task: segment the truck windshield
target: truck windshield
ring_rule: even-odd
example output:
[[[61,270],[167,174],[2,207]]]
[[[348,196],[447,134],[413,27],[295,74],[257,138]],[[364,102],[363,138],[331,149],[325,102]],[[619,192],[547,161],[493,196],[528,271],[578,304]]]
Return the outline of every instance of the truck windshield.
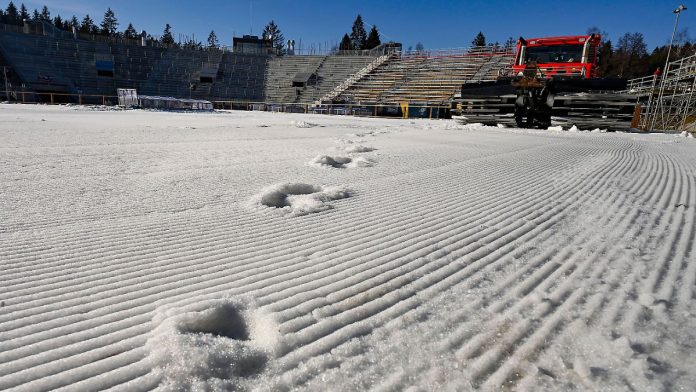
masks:
[[[543,46],[527,47],[526,49],[525,62],[533,61],[537,63],[571,62],[580,62],[582,57],[583,45],[555,45],[553,46]]]

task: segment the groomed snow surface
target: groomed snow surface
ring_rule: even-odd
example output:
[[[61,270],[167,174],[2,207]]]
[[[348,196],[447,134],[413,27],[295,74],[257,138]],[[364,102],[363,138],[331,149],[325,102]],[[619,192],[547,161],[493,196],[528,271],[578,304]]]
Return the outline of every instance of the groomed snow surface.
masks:
[[[0,390],[37,391],[58,389],[77,391],[211,390],[415,391],[518,390],[696,390],[696,256],[695,252],[696,140],[679,136],[507,129],[440,121],[375,119],[245,112],[183,113],[91,110],[87,108],[4,105],[0,112]]]

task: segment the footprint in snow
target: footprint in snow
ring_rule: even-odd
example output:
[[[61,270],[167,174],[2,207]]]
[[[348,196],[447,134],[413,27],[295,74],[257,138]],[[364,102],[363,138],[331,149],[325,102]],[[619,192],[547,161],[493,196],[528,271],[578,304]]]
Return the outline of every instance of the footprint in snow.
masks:
[[[270,186],[266,188],[252,198],[252,204],[258,207],[278,209],[296,216],[328,210],[334,208],[329,202],[350,197],[352,192],[349,189],[338,186],[331,187],[314,185],[301,183],[284,183]]]
[[[370,167],[374,165],[374,161],[361,156],[353,158],[351,157],[347,157],[322,155],[318,155],[308,163],[313,166],[324,167],[330,167],[342,169],[346,168],[365,167]]]
[[[346,147],[345,146],[344,151],[347,153],[363,153],[378,150],[375,148],[362,145],[351,145]]]
[[[231,299],[208,300],[181,308],[171,308],[156,311],[153,321],[156,326],[146,344],[154,374],[161,376],[160,386],[166,390],[205,390],[214,389],[233,390],[244,389],[248,379],[264,371],[271,356],[277,339],[277,329],[269,318],[253,312],[245,303]]]

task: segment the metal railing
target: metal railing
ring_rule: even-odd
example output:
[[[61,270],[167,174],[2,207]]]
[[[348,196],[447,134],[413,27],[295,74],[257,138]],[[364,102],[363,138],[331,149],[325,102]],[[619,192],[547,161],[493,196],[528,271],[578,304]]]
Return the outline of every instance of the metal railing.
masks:
[[[439,119],[450,117],[450,105],[419,103],[381,104],[376,103],[366,104],[329,104],[289,103],[276,103],[227,100],[212,100],[214,108],[220,110],[237,110],[258,111],[282,113],[293,113],[339,115],[374,117],[418,118]]]
[[[643,89],[645,95],[649,95],[648,101],[642,108],[639,127],[643,130],[663,130],[686,131],[696,120],[696,54],[675,61],[669,62],[664,73],[661,77],[653,76],[634,79],[629,82],[629,92],[632,85],[637,90]],[[650,78],[654,79],[650,85]]]
[[[109,106],[118,104],[118,96],[114,95],[84,94],[57,93],[36,91],[16,90],[4,91],[0,91],[0,96],[9,102],[24,103],[62,104],[71,103],[82,105],[92,104]]]
[[[644,76],[646,77],[630,79],[627,83],[627,88],[622,92],[629,93],[639,95],[647,95],[653,93],[657,84],[660,79],[657,75]]]
[[[424,57],[428,58],[447,57],[454,57],[478,55],[506,55],[513,56],[516,52],[516,47],[488,46],[473,46],[471,47],[454,48],[423,50],[407,50],[401,52],[402,57]]]
[[[260,111],[286,113],[304,113],[334,115],[343,115],[377,117],[418,118],[440,119],[449,117],[450,105],[423,103],[377,104],[312,104],[308,103],[282,102],[273,103],[247,100],[211,100],[214,109],[225,110]],[[22,104],[69,104],[115,106],[119,105],[118,95],[69,94],[59,93],[45,93],[25,91],[0,91],[0,97],[9,97],[11,102]],[[154,105],[153,108],[164,110],[185,110],[178,106],[172,107],[165,105]],[[138,98],[147,99],[156,98],[161,100],[170,101],[175,99],[164,97],[148,97],[142,96]],[[180,101],[187,101],[185,98]]]
[[[383,64],[392,57],[398,56],[398,52],[394,53],[388,53],[376,58],[375,60],[337,86],[330,92],[318,100],[318,102],[326,101],[330,101],[338,96],[353,85],[362,78]]]

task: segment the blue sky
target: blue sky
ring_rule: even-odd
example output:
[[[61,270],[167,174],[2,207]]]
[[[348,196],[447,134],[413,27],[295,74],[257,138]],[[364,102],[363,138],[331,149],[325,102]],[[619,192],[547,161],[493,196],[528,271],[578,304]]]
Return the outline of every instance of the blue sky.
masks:
[[[154,35],[160,35],[166,23],[172,24],[175,38],[180,34],[193,35],[203,42],[211,30],[215,30],[222,44],[231,44],[232,35],[258,34],[269,20],[275,20],[287,39],[292,38],[305,47],[311,44],[329,46],[338,42],[344,33],[349,32],[355,16],[361,13],[367,25],[376,24],[382,34],[382,40],[392,40],[403,43],[405,48],[421,41],[426,48],[444,48],[467,47],[478,31],[483,31],[489,41],[504,41],[508,38],[584,34],[589,27],[595,26],[607,32],[612,41],[627,32],[643,32],[650,50],[669,41],[675,19],[672,11],[681,1],[649,0],[583,1],[567,0],[508,1],[392,0],[304,0],[238,0],[224,1],[204,0],[192,1],[160,0],[45,0],[41,1],[23,1],[31,11],[46,4],[54,17],[56,13],[64,17],[75,14],[81,19],[87,12],[95,21],[100,22],[107,7],[111,7],[116,13],[122,30],[131,21],[138,30],[145,30]],[[679,30],[686,29],[696,39],[696,1],[682,1],[689,9],[683,12],[679,21]],[[0,0],[5,6],[9,0]],[[23,0],[14,0],[18,6]]]

